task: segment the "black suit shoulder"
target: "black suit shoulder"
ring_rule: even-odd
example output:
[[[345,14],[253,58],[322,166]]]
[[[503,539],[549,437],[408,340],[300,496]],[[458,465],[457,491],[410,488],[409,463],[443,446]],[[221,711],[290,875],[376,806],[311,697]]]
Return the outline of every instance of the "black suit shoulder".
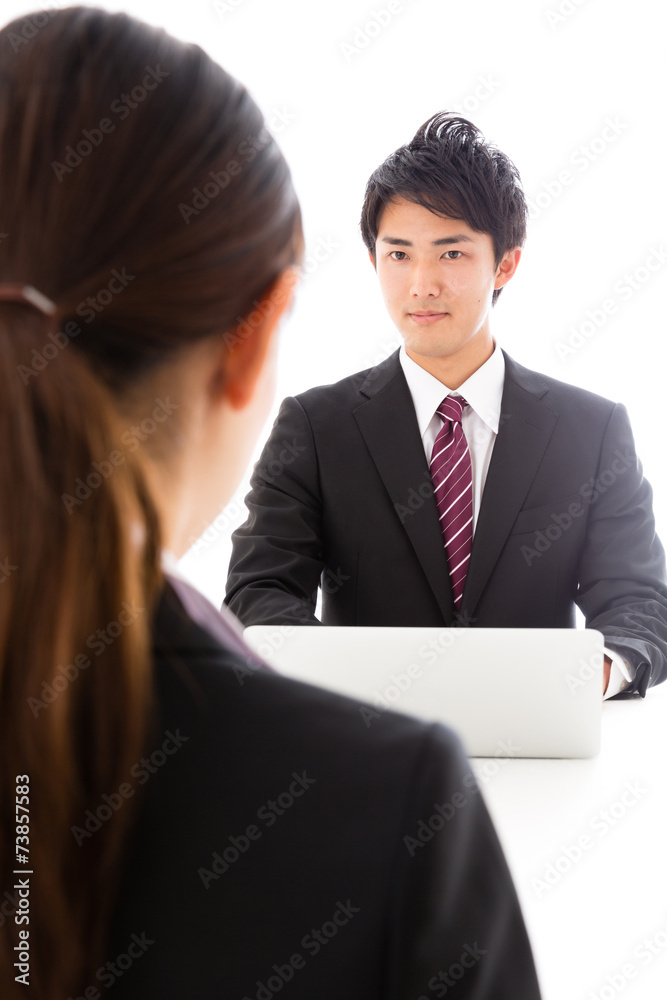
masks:
[[[422,993],[432,975],[460,958],[466,942],[478,941],[485,960],[469,972],[470,997],[539,997],[530,950],[514,889],[498,842],[457,737],[449,729],[389,712],[365,721],[360,703],[263,670],[254,670],[189,620],[168,591],[158,614],[162,627],[156,647],[157,714],[152,738],[157,749],[165,738],[178,748],[169,756],[145,757],[155,765],[143,786],[110,945],[112,957],[138,931],[153,943],[111,991],[119,999],[159,996],[165,1000],[261,997],[289,981],[292,998],[405,998]],[[507,993],[483,984],[507,981]]]
[[[334,383],[313,387],[299,394],[295,397],[307,412],[314,412],[324,405],[328,409],[349,404],[350,401],[358,402],[386,387],[397,377],[403,377],[399,356],[399,349],[378,364],[345,377]]]
[[[396,378],[404,379],[398,350],[378,364],[350,375],[334,383],[317,386],[298,394],[294,397],[313,422],[325,415],[340,418],[343,408],[357,405],[389,386]],[[505,361],[505,379],[557,411],[573,408],[578,415],[593,414],[597,417],[609,417],[618,404],[605,396],[526,367],[517,362],[503,350]],[[404,394],[405,402],[410,402],[409,394]]]
[[[520,364],[503,351],[506,367],[506,380],[511,380],[514,384],[536,396],[546,405],[559,409],[573,405],[579,410],[610,415],[617,403],[602,395],[526,367]]]
[[[438,744],[438,751],[463,760],[463,754],[459,738],[447,727],[424,722],[397,712],[377,708],[267,669],[257,669],[218,643],[186,615],[172,590],[165,599],[180,618],[179,646],[175,646],[163,632],[156,646],[156,682],[163,713],[176,718],[186,718],[209,738],[223,742],[229,738],[221,723],[232,718],[235,732],[242,728],[257,758],[270,747],[285,749],[289,742],[296,752],[328,759],[334,769],[340,768],[341,754],[360,765],[363,758],[382,760],[389,753],[396,753],[400,761],[394,779],[410,772],[425,740]],[[348,771],[348,781],[366,783],[368,779],[361,770]],[[276,767],[276,758],[269,758],[267,767]]]

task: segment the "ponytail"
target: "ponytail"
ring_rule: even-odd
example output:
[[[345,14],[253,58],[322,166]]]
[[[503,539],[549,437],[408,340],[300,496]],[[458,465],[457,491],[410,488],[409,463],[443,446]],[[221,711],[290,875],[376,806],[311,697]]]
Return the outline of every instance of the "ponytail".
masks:
[[[159,524],[136,456],[118,451],[122,427],[108,391],[72,346],[46,352],[48,320],[26,305],[0,301],[0,605],[0,800],[3,809],[0,846],[0,964],[2,976],[2,997],[25,997],[25,981],[37,997],[58,998],[84,990],[100,961],[122,859],[122,846],[137,798],[128,799],[97,828],[85,819],[123,784],[146,746],[151,701],[151,617],[161,585]],[[30,978],[17,981],[25,955],[29,954]],[[16,826],[21,828],[21,841],[7,835]],[[29,896],[16,890],[20,879],[29,889]],[[38,371],[33,359],[47,361]]]
[[[0,28],[0,233],[0,285],[36,288],[46,300],[0,301],[0,996],[5,1000],[27,996],[14,964],[29,942],[31,995],[48,1000],[85,995],[106,955],[105,934],[113,919],[115,891],[138,794],[115,802],[152,739],[151,625],[163,578],[159,560],[162,544],[140,457],[148,451],[121,447],[128,434],[121,413],[136,413],[155,376],[200,342],[219,343],[257,308],[257,302],[304,253],[301,215],[289,168],[250,93],[199,47],[128,16],[83,5],[28,17],[41,26],[17,51],[26,15]],[[150,440],[151,459],[160,460],[178,446],[177,418]],[[29,843],[16,842],[16,814],[25,819],[25,802],[16,802],[16,776],[25,776],[19,787],[28,789]],[[29,924],[14,922],[25,904],[13,887],[29,869]],[[108,119],[112,128],[94,145],[86,137],[95,123]],[[136,89],[146,95],[128,110],[118,98]],[[39,313],[51,301],[56,312]]]

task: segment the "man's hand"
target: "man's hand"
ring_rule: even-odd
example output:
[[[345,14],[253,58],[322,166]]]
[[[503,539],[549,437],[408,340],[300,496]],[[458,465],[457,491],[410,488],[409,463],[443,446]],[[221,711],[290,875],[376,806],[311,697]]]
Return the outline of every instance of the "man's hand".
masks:
[[[603,694],[606,693],[610,678],[611,666],[611,659],[607,656],[604,657],[603,676]]]

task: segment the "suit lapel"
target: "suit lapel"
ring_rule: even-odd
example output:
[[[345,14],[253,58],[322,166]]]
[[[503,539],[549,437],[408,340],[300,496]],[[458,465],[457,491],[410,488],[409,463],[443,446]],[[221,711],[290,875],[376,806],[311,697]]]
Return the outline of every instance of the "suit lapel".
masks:
[[[365,399],[353,412],[372,458],[396,511],[396,515],[406,532],[438,603],[446,623],[450,625],[454,616],[453,600],[446,558],[430,474],[409,389],[396,352],[370,372],[359,389]]]
[[[548,388],[538,374],[520,366],[503,351],[506,368],[499,431],[495,442],[483,493],[461,605],[467,615],[474,619],[474,611],[484,588],[492,572],[541,462],[558,418],[558,414],[540,400]]]
[[[372,458],[441,609],[446,624],[456,624],[448,569],[429,468],[426,460],[412,400],[397,352],[369,372],[359,391],[366,398],[353,412]],[[557,413],[541,401],[548,388],[539,375],[517,364],[503,351],[506,366],[499,431],[494,446],[473,541],[471,557],[460,612],[474,624],[474,611],[527,494],[549,442],[558,417]]]

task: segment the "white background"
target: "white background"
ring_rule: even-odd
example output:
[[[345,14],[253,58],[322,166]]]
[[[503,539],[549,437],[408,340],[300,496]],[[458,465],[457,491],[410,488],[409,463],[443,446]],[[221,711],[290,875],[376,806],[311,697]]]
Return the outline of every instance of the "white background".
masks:
[[[254,464],[283,397],[364,369],[389,355],[401,341],[387,314],[357,226],[367,178],[379,164],[437,110],[460,110],[516,162],[533,209],[520,268],[493,311],[492,328],[497,341],[520,363],[626,404],[641,461],[654,490],[658,534],[667,538],[667,479],[663,447],[665,345],[663,302],[667,281],[667,263],[638,275],[634,292],[624,276],[642,267],[654,248],[667,251],[667,211],[665,203],[665,13],[653,0],[570,0],[454,3],[424,0],[381,2],[293,0],[191,0],[187,4],[134,0],[125,4],[97,4],[109,10],[122,10],[201,46],[247,86],[264,113],[289,162],[302,205],[307,246],[304,274],[295,307],[283,324],[279,382],[274,406],[257,446]],[[182,569],[218,606],[223,599],[233,528],[242,522],[250,467],[233,500],[181,563]],[[588,323],[580,345],[563,356],[557,348]],[[5,1],[2,9],[7,20],[34,8]],[[560,173],[568,170],[572,182],[558,191]],[[602,310],[607,299],[617,308],[610,316]],[[588,311],[605,320],[596,326]]]
[[[200,46],[245,83],[264,112],[290,164],[303,208],[308,257],[319,246],[336,244],[327,257],[304,276],[295,308],[283,325],[280,377],[274,408],[258,444],[256,459],[283,396],[344,377],[384,358],[399,345],[399,337],[387,315],[357,227],[366,180],[375,167],[437,110],[461,110],[516,162],[533,209],[521,267],[494,310],[492,328],[499,343],[520,363],[626,403],[645,472],[654,489],[658,533],[667,539],[667,477],[664,454],[665,295],[667,264],[662,265],[631,295],[618,289],[657,250],[667,251],[667,214],[665,206],[665,13],[656,0],[528,0],[469,2],[395,1],[389,22],[379,30],[373,12],[389,9],[388,1],[249,0],[165,2],[135,0],[130,4],[98,4],[112,10],[122,9]],[[598,883],[589,927],[594,956],[590,958],[584,931],[577,956],[557,926],[531,925],[543,963],[555,976],[559,951],[573,976],[565,993],[544,981],[545,999],[596,997],[643,933],[663,926],[654,905],[651,915],[629,910],[615,894],[615,868],[633,866],[631,843],[614,852],[611,835],[607,845],[607,881]],[[181,562],[182,569],[218,605],[223,597],[233,528],[244,520],[243,485],[207,535]],[[667,953],[640,981],[612,994],[653,1000],[666,995]],[[665,837],[663,794],[652,799],[655,815],[635,837],[636,850],[660,850]],[[565,358],[556,350],[610,298],[618,309]],[[554,837],[576,839],[578,824],[553,815]],[[646,899],[666,898],[665,888],[644,872]],[[35,9],[4,0],[4,19]],[[577,911],[576,875],[566,881],[571,912]],[[600,139],[610,119],[619,133],[610,143]],[[556,181],[568,169],[573,182],[558,193]],[[511,860],[516,852],[509,826],[503,833]],[[546,837],[555,858],[561,847]]]
[[[659,535],[667,536],[667,477],[664,470],[663,417],[664,372],[667,361],[663,304],[667,282],[665,263],[636,291],[620,291],[614,285],[643,265],[653,247],[667,251],[667,212],[665,204],[665,16],[648,0],[629,5],[612,0],[585,0],[563,17],[555,4],[535,2],[442,3],[437,0],[408,1],[364,48],[359,30],[373,32],[373,12],[388,8],[381,3],[242,0],[217,14],[213,5],[190,5],[178,15],[150,3],[136,3],[132,11],[204,46],[224,67],[245,82],[269,119],[277,112],[294,118],[275,132],[291,166],[303,208],[308,256],[322,239],[339,245],[303,279],[295,310],[283,326],[280,379],[271,423],[281,398],[312,386],[335,381],[388,355],[401,340],[386,312],[358,227],[365,184],[373,169],[438,109],[461,109],[516,162],[533,209],[521,267],[494,309],[492,328],[501,345],[520,363],[626,403],[639,454],[656,494],[655,507]],[[226,513],[182,565],[217,604],[223,596],[232,527],[244,520],[244,484]],[[611,298],[618,310],[565,358],[556,349]],[[556,198],[549,194],[563,169],[574,179]],[[601,139],[608,118],[621,132],[608,144]]]

